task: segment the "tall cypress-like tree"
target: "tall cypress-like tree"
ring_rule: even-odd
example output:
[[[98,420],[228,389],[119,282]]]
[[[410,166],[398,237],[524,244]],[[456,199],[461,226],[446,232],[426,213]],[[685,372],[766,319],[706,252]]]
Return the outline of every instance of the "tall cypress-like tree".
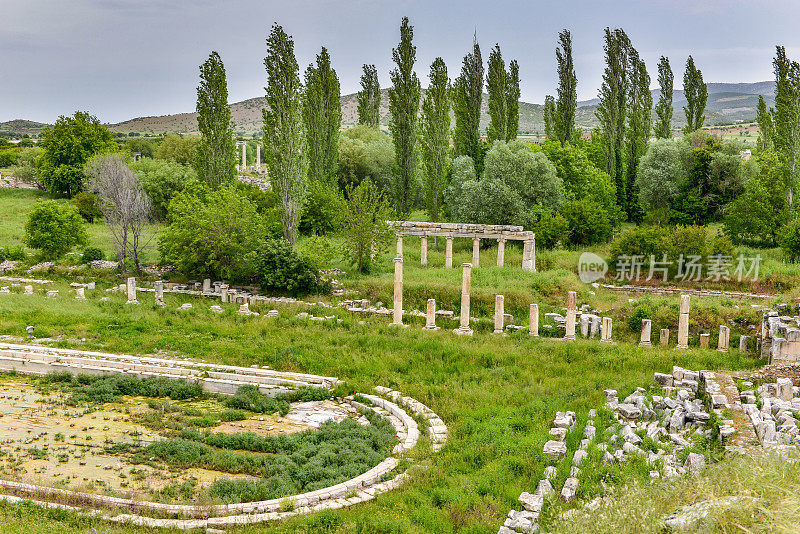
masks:
[[[506,111],[507,115],[506,136],[506,141],[511,141],[517,138],[519,127],[519,106],[520,90],[519,67],[517,60],[512,60],[509,64],[509,69],[507,77],[506,92]]]
[[[403,17],[400,30],[401,36],[399,46],[392,51],[393,60],[396,66],[389,75],[393,84],[388,93],[391,118],[389,126],[393,141],[397,166],[397,173],[394,180],[395,207],[397,215],[402,218],[407,216],[412,209],[416,184],[417,157],[416,148],[416,137],[421,88],[419,79],[413,69],[416,57],[416,48],[413,44],[413,29],[407,17]]]
[[[796,183],[798,151],[800,147],[800,65],[796,62],[788,60],[784,46],[776,46],[776,56],[773,62],[776,79],[775,94],[775,108],[773,117],[774,125],[774,146],[781,160],[786,166],[789,172],[790,187],[788,192],[789,206],[793,204],[794,189]]]
[[[652,94],[650,90],[650,77],[646,69],[645,63],[640,58],[637,51],[631,46],[629,53],[630,78],[628,104],[629,108],[626,138],[627,146],[626,181],[626,197],[627,201],[626,210],[629,221],[640,222],[644,214],[638,202],[638,188],[636,182],[636,177],[640,159],[645,153],[652,126]]]
[[[704,114],[707,98],[707,87],[703,79],[702,72],[696,68],[692,55],[690,55],[687,60],[684,76],[684,93],[687,100],[687,105],[683,108],[686,116],[687,124],[683,131],[689,133],[701,129],[705,119]]]
[[[421,133],[420,142],[423,158],[423,191],[429,220],[438,222],[440,214],[444,190],[446,186],[449,163],[448,155],[450,142],[450,84],[445,63],[441,57],[437,57],[431,65],[429,77],[430,82],[421,106],[420,129]]]
[[[546,95],[543,108],[543,114],[545,137],[549,140],[555,140],[558,134],[556,110],[555,98],[551,95]]]
[[[562,145],[573,140],[574,131],[575,113],[577,105],[577,80],[573,63],[571,33],[566,29],[559,33],[559,46],[556,50],[557,68],[559,81],[556,104],[557,123],[557,136]]]
[[[336,72],[331,66],[330,57],[327,48],[323,47],[316,58],[316,65],[309,65],[305,73],[305,90],[303,102],[303,116],[307,147],[308,165],[308,175],[310,179],[321,181],[329,185],[335,185],[337,181],[338,151],[339,130],[341,122],[340,84]]]
[[[756,121],[760,130],[758,142],[758,146],[760,150],[766,150],[773,147],[774,138],[773,109],[768,109],[765,101],[762,95],[759,95],[757,107]]]
[[[228,101],[228,94],[225,67],[218,53],[214,51],[200,67],[200,84],[197,89],[197,98],[198,128],[201,134],[201,138],[198,144],[195,161],[195,168],[199,177],[213,188],[236,179],[236,150],[231,113]]]
[[[454,141],[456,155],[464,155],[472,157],[477,170],[482,166],[480,130],[480,113],[482,101],[484,70],[479,44],[474,36],[472,52],[464,57],[460,75],[453,83],[453,104],[455,120]]]
[[[507,115],[506,104],[506,93],[507,75],[499,44],[496,44],[490,53],[487,65],[487,86],[488,100],[487,104],[489,119],[490,121],[487,130],[487,139],[490,144],[496,140],[506,140]]]
[[[658,66],[658,79],[660,90],[660,94],[658,102],[656,106],[656,114],[657,118],[654,130],[657,138],[667,139],[672,137],[673,96],[674,80],[674,76],[670,66],[669,60],[666,56],[661,56]]]
[[[605,28],[604,47],[606,66],[599,94],[600,101],[597,108],[596,114],[600,122],[605,142],[606,170],[615,182],[618,205],[624,210],[627,205],[624,168],[624,142],[629,84],[628,54],[631,42],[623,30]]]
[[[358,104],[357,108],[359,124],[366,125],[376,128],[380,125],[380,108],[381,94],[377,71],[375,65],[364,64],[363,67],[363,73],[360,80],[362,89],[357,94],[357,98]]]
[[[281,26],[275,22],[267,39],[267,55],[264,61],[267,74],[266,96],[267,108],[262,110],[264,135],[262,146],[273,189],[277,194],[282,207],[281,216],[284,237],[290,244],[294,244],[304,203],[307,186],[307,164],[304,143],[301,96],[302,90],[292,36],[287,35]]]

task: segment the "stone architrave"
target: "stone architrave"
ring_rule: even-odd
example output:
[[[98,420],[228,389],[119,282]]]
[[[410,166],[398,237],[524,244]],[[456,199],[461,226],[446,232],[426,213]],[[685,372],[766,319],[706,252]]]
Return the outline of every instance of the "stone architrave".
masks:
[[[452,268],[453,254],[453,236],[446,236],[445,257],[445,268]]]
[[[162,280],[154,281],[154,292],[155,304],[161,306],[165,306],[164,297],[164,284]]]
[[[500,294],[497,294],[495,300],[494,330],[493,333],[496,334],[502,334],[504,331],[504,296]]]
[[[126,290],[127,288],[127,304],[138,304],[137,295],[136,277],[129,277],[127,280]]]
[[[741,335],[739,339],[739,350],[742,352],[747,352],[747,350],[748,336],[744,335]]]
[[[504,267],[504,262],[505,244],[506,240],[501,238],[502,239],[498,239],[497,262],[497,267]]]
[[[427,300],[426,320],[426,324],[425,329],[430,330],[439,330],[435,323],[436,307],[436,300],[432,298]]]
[[[576,322],[577,301],[576,292],[574,291],[568,291],[568,297],[566,323],[566,327],[564,339],[567,340],[575,340]]]
[[[396,257],[403,257],[403,236],[401,235],[397,236],[396,255]]]
[[[701,333],[699,337],[699,343],[701,348],[705,348],[705,349],[709,348],[709,344],[710,334],[708,333]]]
[[[427,236],[423,235],[421,238],[421,246],[420,250],[421,266],[427,266],[427,255],[428,247]]]
[[[678,332],[677,349],[684,349],[688,348],[689,322],[690,295],[680,295],[680,311],[678,327]]]
[[[392,325],[401,326],[403,325],[402,318],[403,311],[402,307],[403,297],[403,261],[402,257],[395,257],[394,262],[395,267],[394,280],[393,315]]]
[[[469,263],[462,263],[462,290],[460,316],[460,325],[458,329],[454,330],[455,333],[463,335],[472,335],[473,331],[470,327],[470,303],[471,281],[471,273],[472,265]]]
[[[75,299],[85,299],[85,288],[83,287],[79,287],[75,289],[76,293]]]
[[[602,320],[601,338],[601,342],[605,342],[610,343],[612,342],[612,318],[608,317],[603,317]]]
[[[474,268],[479,268],[480,248],[480,238],[473,238],[472,260],[472,264]]]
[[[728,352],[729,344],[730,332],[730,328],[722,324],[719,329],[718,346],[718,351],[723,352]]]
[[[529,317],[529,335],[536,337],[540,336],[539,335],[538,331],[539,329],[539,311],[537,303],[530,304]]]
[[[670,332],[670,330],[665,328],[660,330],[660,344],[663,346],[668,346],[669,342]]]
[[[211,279],[207,278],[203,280],[202,291],[204,294],[212,292],[211,291]]]
[[[651,319],[643,319],[639,346],[644,347],[648,347],[652,346],[651,339]]]

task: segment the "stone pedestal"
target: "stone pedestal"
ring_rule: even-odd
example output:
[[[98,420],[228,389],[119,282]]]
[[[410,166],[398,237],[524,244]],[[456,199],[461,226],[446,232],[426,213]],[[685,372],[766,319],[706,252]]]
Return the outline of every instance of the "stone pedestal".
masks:
[[[154,287],[155,303],[158,305],[163,306],[165,305],[164,300],[164,292],[163,280],[159,280],[154,283]],[[210,280],[209,282],[209,288],[210,286]],[[205,287],[205,281],[204,284]]]
[[[651,319],[643,319],[639,346],[644,347],[651,347]]]
[[[539,329],[539,313],[538,304],[533,303],[530,304],[529,317],[529,335],[536,337],[540,336],[539,335],[538,331]]]
[[[576,323],[577,301],[576,292],[572,291],[568,291],[568,301],[564,340],[575,340]]]
[[[402,326],[402,313],[403,315],[402,304],[403,278],[403,259],[397,256],[394,260],[395,269],[394,278],[393,318],[391,325]]]
[[[472,265],[469,263],[462,263],[462,290],[460,316],[460,327],[453,332],[462,335],[472,335],[473,331],[470,327],[470,303],[471,281],[471,273]]]
[[[439,330],[435,323],[436,303],[435,299],[428,299],[427,303],[426,318],[426,324],[425,329],[432,330]]]
[[[396,255],[396,257],[403,257],[403,236],[397,236]]]
[[[497,262],[497,266],[500,267],[504,266],[504,257],[505,245],[506,239],[499,239],[498,241]]]
[[[705,349],[709,348],[709,346],[710,334],[706,333],[701,333],[699,337],[699,341],[700,347]]]
[[[453,237],[449,236],[446,238],[445,257],[445,268],[452,268],[453,252]]]
[[[26,285],[24,288],[24,294],[27,295],[32,295],[33,293],[33,286],[31,285]]]
[[[136,277],[129,277],[127,280],[126,290],[127,288],[127,304],[138,304],[137,295]]]
[[[589,335],[589,329],[591,318],[590,314],[582,314],[580,322],[580,333],[583,338],[587,338]]]
[[[592,315],[590,321],[590,332],[589,332],[591,339],[597,336],[601,329],[601,318],[596,315]]]
[[[207,278],[203,280],[202,291],[204,293],[210,293],[211,291],[211,279]]]
[[[480,238],[473,238],[472,260],[472,264],[474,268],[479,268],[480,248]]]
[[[220,287],[220,294],[221,302],[223,303],[227,303],[228,301],[229,286],[226,284],[221,284]]]
[[[75,289],[76,293],[75,299],[85,299],[85,288],[83,287],[79,287]]]
[[[677,349],[684,349],[688,348],[689,322],[690,295],[680,295],[680,311],[678,327],[678,332]]]
[[[605,342],[608,343],[612,342],[612,318],[608,317],[603,317],[602,320],[601,338],[601,342]]]
[[[723,352],[728,352],[729,344],[730,332],[730,328],[722,324],[719,329],[718,346],[718,351]]]
[[[669,343],[670,331],[669,329],[661,329],[660,332],[660,344],[663,346],[668,346]]]
[[[423,266],[427,266],[427,253],[428,249],[427,236],[422,235],[421,238],[421,246],[420,250],[421,264]]]
[[[496,334],[502,334],[504,331],[504,295],[497,294],[495,300],[494,330],[493,333]]]
[[[742,352],[747,352],[747,350],[748,336],[742,335],[741,335],[739,339],[739,350]]]

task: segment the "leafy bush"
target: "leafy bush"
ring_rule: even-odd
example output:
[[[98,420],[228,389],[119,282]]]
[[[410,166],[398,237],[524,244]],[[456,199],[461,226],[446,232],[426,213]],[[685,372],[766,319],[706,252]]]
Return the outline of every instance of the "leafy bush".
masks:
[[[610,250],[611,262],[615,264],[620,256],[644,255],[647,263],[652,254],[659,262],[664,254],[670,254],[672,250],[669,240],[671,231],[666,227],[657,225],[643,225],[629,228],[617,235],[611,244]]]
[[[795,262],[800,256],[800,219],[794,219],[787,224],[781,232],[780,243],[782,249],[787,256],[790,262]]]
[[[319,272],[310,261],[296,253],[285,240],[275,239],[268,239],[260,247],[258,263],[258,276],[260,285],[263,291],[287,293],[292,296],[302,296],[330,291],[330,287],[321,278]]]
[[[246,410],[258,413],[280,413],[283,417],[287,414],[290,408],[289,401],[285,399],[277,397],[270,397],[259,392],[258,386],[252,385],[244,385],[239,387],[234,395],[224,399],[225,406],[235,409]]]
[[[343,226],[346,209],[346,200],[335,186],[329,186],[314,179],[309,185],[299,228],[302,233],[307,234],[322,235],[338,230]]]
[[[0,247],[0,262],[8,260],[13,261],[21,261],[26,258],[26,254],[23,246],[19,245],[14,247]]]
[[[325,236],[310,236],[295,243],[295,250],[303,257],[318,269],[328,269],[332,267],[335,260],[341,256],[343,252],[340,242]]]
[[[78,211],[78,212],[85,221],[89,223],[93,223],[95,219],[102,217],[103,215],[98,202],[97,196],[93,193],[85,191],[81,191],[74,196],[71,201]]]
[[[142,187],[152,202],[152,213],[157,220],[165,220],[170,200],[184,188],[186,184],[197,177],[194,169],[190,166],[173,161],[147,158],[131,165],[131,169],[138,175]]]
[[[612,227],[609,216],[602,206],[592,200],[584,198],[580,200],[573,200],[564,205],[562,212],[569,226],[569,243],[577,245],[589,245],[607,241],[611,235]]]
[[[568,239],[569,233],[569,223],[563,215],[548,208],[541,206],[537,206],[529,212],[527,219],[524,223],[525,228],[532,228],[536,235],[536,243],[538,247],[549,249],[554,248]]]
[[[82,263],[86,264],[93,261],[104,260],[105,256],[102,250],[98,248],[94,247],[87,247],[83,252],[82,259]]]
[[[139,396],[157,398],[169,398],[173,400],[186,400],[202,395],[202,388],[199,384],[182,379],[169,379],[161,377],[150,377],[141,379],[133,376],[116,374],[99,376],[82,374],[77,376],[66,371],[49,373],[40,379],[40,383],[47,385],[59,385],[72,393],[67,402],[70,406],[86,403],[98,403],[115,402],[119,400],[121,396]]]
[[[83,220],[75,207],[68,203],[47,200],[37,203],[31,210],[26,221],[24,241],[27,246],[39,250],[43,259],[54,260],[60,258],[74,247],[85,245],[88,239]]]

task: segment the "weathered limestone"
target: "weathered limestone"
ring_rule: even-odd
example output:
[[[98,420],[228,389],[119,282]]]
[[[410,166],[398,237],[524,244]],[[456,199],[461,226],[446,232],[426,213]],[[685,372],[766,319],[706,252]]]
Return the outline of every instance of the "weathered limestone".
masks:
[[[427,265],[427,252],[428,248],[427,243],[427,236],[423,235],[421,238],[421,246],[420,251],[421,263],[422,267]]]
[[[259,141],[256,145],[256,170],[260,172],[261,170],[261,145]]]
[[[129,277],[127,280],[127,304],[138,304],[137,296],[136,277]]]
[[[480,238],[473,238],[472,262],[473,268],[479,268],[480,248]]]
[[[497,266],[500,267],[504,266],[504,260],[505,244],[506,240],[502,238],[498,240],[497,261]]]
[[[663,346],[668,346],[669,342],[670,332],[670,330],[665,328],[660,330],[660,344]]]
[[[575,340],[576,320],[577,302],[576,291],[569,291],[568,294],[567,313],[566,320],[566,329],[564,339],[567,340]]]
[[[494,330],[492,334],[502,334],[504,331],[504,296],[500,294],[497,294],[495,300]]]
[[[535,270],[535,240],[531,239],[524,241],[523,254],[522,266],[523,270],[534,272]]]
[[[539,311],[537,303],[530,304],[529,317],[529,335],[536,337],[540,336],[539,335],[538,331],[539,329]]]
[[[83,287],[79,287],[75,289],[76,293],[75,299],[85,299],[85,288]]]
[[[452,268],[453,250],[453,237],[449,235],[446,239],[445,254],[445,268]]]
[[[26,285],[24,288],[24,294],[27,295],[32,295],[33,293],[33,286],[31,285]]]
[[[728,352],[729,344],[730,332],[730,328],[724,325],[721,325],[719,330],[718,347],[718,351],[723,352]]]
[[[601,338],[601,342],[605,342],[610,343],[612,342],[612,318],[608,317],[603,317],[602,320]]]
[[[580,326],[580,330],[582,338],[587,338],[589,335],[589,330],[591,319],[590,315],[585,313],[581,315]]]
[[[203,280],[202,292],[205,293],[210,293],[211,291],[211,279],[207,278]]]
[[[742,352],[747,352],[747,350],[748,336],[742,335],[741,334],[739,341],[739,350]]]
[[[651,319],[643,319],[639,346],[642,347],[652,347],[651,338]]]
[[[589,334],[592,339],[597,336],[601,329],[601,318],[595,314],[590,317],[590,325]]]
[[[163,306],[165,305],[164,298],[164,287],[162,279],[154,282],[154,296],[156,305]]]
[[[455,333],[463,335],[472,335],[473,331],[470,327],[470,303],[471,281],[471,273],[472,265],[469,263],[462,263],[462,290],[460,316],[460,325],[458,329],[454,330]]]
[[[402,316],[403,312],[402,307],[403,275],[403,261],[402,257],[396,257],[394,260],[395,267],[394,280],[393,314],[392,325],[402,326]]]
[[[684,349],[688,348],[689,321],[690,295],[680,295],[680,309],[678,329],[678,334],[677,349]]]
[[[397,236],[396,253],[396,257],[403,257],[403,236]]]
[[[432,298],[427,300],[426,320],[426,324],[425,329],[432,330],[439,330],[435,323],[436,307],[436,300]]]
[[[227,303],[228,301],[228,296],[229,286],[226,284],[221,284],[220,287],[220,294],[221,302],[223,303]]]
[[[708,333],[701,333],[699,337],[699,343],[701,348],[709,348],[709,344],[710,334]]]
[[[243,141],[241,145],[242,149],[242,161],[241,166],[242,170],[246,170],[246,153],[247,143]]]

